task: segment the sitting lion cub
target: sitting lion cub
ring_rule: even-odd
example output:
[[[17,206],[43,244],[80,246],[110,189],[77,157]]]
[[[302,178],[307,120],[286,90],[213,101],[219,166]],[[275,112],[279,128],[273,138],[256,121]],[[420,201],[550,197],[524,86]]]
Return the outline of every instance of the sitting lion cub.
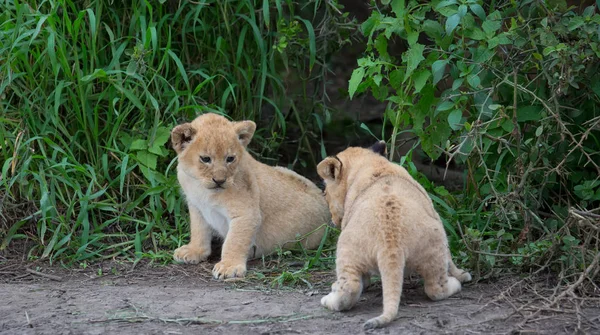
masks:
[[[319,245],[325,230],[324,226],[330,219],[329,211],[321,190],[307,179],[286,168],[268,166],[257,161],[245,150],[254,133],[256,126],[253,121],[230,122],[225,117],[215,114],[205,114],[198,117],[192,122],[179,125],[172,130],[171,137],[172,144],[178,155],[177,177],[187,199],[190,218],[191,242],[175,250],[173,259],[186,263],[197,263],[206,259],[211,254],[211,239],[214,234],[224,239],[220,262],[215,265],[212,272],[216,279],[245,276],[247,259],[269,254],[278,248],[293,245],[298,237],[309,234],[301,243],[307,248],[314,248]]]
[[[404,271],[414,270],[424,278],[426,294],[433,300],[444,299],[460,291],[462,282],[471,280],[470,274],[458,269],[452,261],[443,225],[426,192],[409,174],[405,169],[388,161],[383,155],[386,147],[384,142],[379,142],[369,149],[351,147],[335,156],[326,158],[316,168],[326,184],[326,196],[332,216],[333,223],[342,229],[338,240],[336,266],[337,280],[332,286],[332,291],[320,301],[323,306],[336,311],[349,309],[356,304],[364,287],[368,286],[370,274],[379,272],[381,276],[383,292],[383,314],[366,322],[364,328],[381,327],[391,322],[397,315],[402,288]]]

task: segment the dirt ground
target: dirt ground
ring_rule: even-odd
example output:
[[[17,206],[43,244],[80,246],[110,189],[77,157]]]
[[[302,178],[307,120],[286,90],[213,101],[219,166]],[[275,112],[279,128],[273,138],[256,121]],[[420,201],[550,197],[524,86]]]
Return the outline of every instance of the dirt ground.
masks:
[[[379,314],[382,309],[381,284],[376,283],[367,289],[357,306],[350,311],[342,313],[332,312],[320,307],[320,298],[328,292],[329,286],[334,277],[333,273],[315,273],[311,278],[312,287],[303,286],[279,289],[252,279],[235,282],[220,282],[210,278],[211,263],[192,266],[177,265],[157,266],[147,262],[139,263],[133,269],[131,263],[108,263],[91,265],[85,269],[69,270],[44,263],[25,263],[0,257],[0,334],[285,334],[363,334],[362,325],[366,320]],[[516,285],[519,279],[510,277],[492,282],[482,282],[465,285],[461,293],[444,301],[434,302],[427,299],[418,280],[409,278],[405,282],[398,318],[387,328],[366,332],[377,334],[489,334],[525,333],[548,334],[577,333],[600,333],[600,302],[595,300],[577,304],[577,310],[567,306],[545,310],[523,326],[519,326],[523,316],[534,312],[524,307],[541,298],[537,296],[544,286]],[[251,262],[249,266],[250,273],[255,265]]]

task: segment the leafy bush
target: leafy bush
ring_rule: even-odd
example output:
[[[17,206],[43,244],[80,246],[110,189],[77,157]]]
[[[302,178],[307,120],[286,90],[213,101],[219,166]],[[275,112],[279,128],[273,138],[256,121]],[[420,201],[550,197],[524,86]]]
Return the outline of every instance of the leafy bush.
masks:
[[[387,0],[363,23],[361,29],[368,41],[364,58],[359,59],[349,83],[349,96],[369,91],[377,98],[388,103],[384,119],[394,128],[391,138],[393,156],[399,130],[408,128],[419,141],[422,151],[435,160],[443,154],[466,167],[466,192],[446,200],[461,206],[457,211],[440,207],[454,227],[463,229],[462,235],[451,234],[451,242],[456,246],[459,235],[474,252],[472,256],[493,267],[499,251],[527,253],[535,246],[536,253],[547,249],[548,243],[524,244],[541,238],[573,247],[578,241],[558,238],[571,234],[569,229],[561,230],[572,206],[591,211],[600,205],[600,51],[600,16],[593,4],[578,14],[561,2],[451,0],[424,2],[397,0]],[[581,259],[582,264],[598,252],[592,240]],[[387,44],[404,44],[407,49],[400,55],[393,54]]]
[[[0,2],[0,117],[1,205],[0,250],[15,238],[27,238],[36,242],[29,256],[81,260],[100,257],[143,255],[154,257],[177,245],[187,232],[185,214],[173,169],[174,153],[166,147],[172,126],[206,111],[225,113],[236,119],[254,119],[260,126],[252,145],[265,159],[278,160],[276,153],[290,132],[304,127],[302,147],[281,147],[289,151],[303,151],[319,138],[318,121],[327,111],[321,95],[306,96],[313,86],[324,84],[325,70],[321,63],[344,42],[346,20],[333,2],[309,1],[300,7],[291,1],[259,1],[255,0],[190,2],[186,1],[90,1],[68,0],[30,1],[9,0]],[[288,77],[292,78],[295,91],[287,90]],[[304,98],[301,104],[293,103]]]

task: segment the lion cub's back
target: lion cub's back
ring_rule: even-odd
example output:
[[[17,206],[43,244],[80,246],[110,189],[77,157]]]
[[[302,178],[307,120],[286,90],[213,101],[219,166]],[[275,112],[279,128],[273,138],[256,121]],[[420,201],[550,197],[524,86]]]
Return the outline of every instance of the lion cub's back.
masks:
[[[279,211],[290,212],[290,215],[298,211],[297,215],[305,216],[312,213],[318,213],[318,217],[324,217],[327,221],[328,211],[328,207],[321,190],[316,185],[306,178],[289,169],[278,166],[277,167],[265,166],[265,171],[266,177],[258,179],[261,192],[261,202],[269,206],[273,206]]]
[[[294,240],[297,234],[304,235],[327,223],[330,219],[329,209],[321,190],[311,181],[288,169],[281,167],[271,167],[261,163],[255,170],[260,191],[260,204],[263,217],[263,231],[265,238]],[[317,246],[325,230],[323,229],[307,238],[306,245],[309,249]]]
[[[374,185],[361,195],[351,210],[352,214],[348,224],[370,231],[379,231],[383,236],[396,235],[406,241],[414,238],[415,244],[420,244],[419,239],[426,235],[443,230],[443,226],[432,205],[431,201],[424,190],[415,185],[416,181],[411,180],[403,176],[390,176]]]

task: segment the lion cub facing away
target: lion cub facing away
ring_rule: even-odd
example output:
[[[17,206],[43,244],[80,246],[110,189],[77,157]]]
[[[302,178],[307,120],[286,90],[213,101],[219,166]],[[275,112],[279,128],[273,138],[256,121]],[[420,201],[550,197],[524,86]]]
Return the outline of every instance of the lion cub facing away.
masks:
[[[317,248],[325,231],[324,226],[330,219],[328,207],[320,189],[307,179],[284,167],[271,167],[256,161],[245,149],[253,136],[256,126],[252,121],[231,122],[222,116],[210,113],[199,116],[192,122],[179,125],[172,130],[171,137],[172,144],[178,155],[177,176],[187,200],[190,217],[191,242],[175,250],[173,259],[186,263],[197,263],[206,259],[211,254],[211,240],[214,233],[224,239],[220,262],[215,265],[212,271],[214,278],[244,277],[248,258],[260,257],[273,252],[279,247],[285,248],[294,244],[298,236],[308,235],[301,243],[307,248]]]
[[[333,157],[328,157],[318,165],[317,170],[326,183],[326,196],[332,216],[333,223],[342,229],[338,240],[336,266],[337,280],[332,286],[332,291],[320,301],[323,306],[336,311],[349,309],[356,304],[364,287],[368,286],[370,274],[379,272],[381,276],[383,292],[383,314],[366,322],[364,328],[381,327],[391,322],[397,315],[402,288],[404,271],[416,271],[424,278],[425,293],[433,300],[444,299],[460,291],[462,282],[471,280],[470,274],[457,268],[452,261],[443,225],[427,193],[409,174],[405,169],[388,161],[383,155],[386,147],[384,142],[379,142],[369,149],[350,147]]]

